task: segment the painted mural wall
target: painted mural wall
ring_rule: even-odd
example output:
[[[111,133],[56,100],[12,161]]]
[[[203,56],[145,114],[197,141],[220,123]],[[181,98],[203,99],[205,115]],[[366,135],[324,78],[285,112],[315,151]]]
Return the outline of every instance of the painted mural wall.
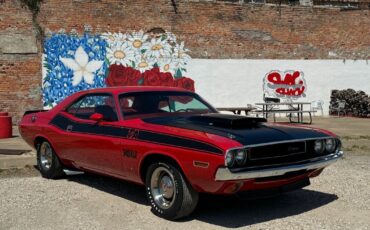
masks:
[[[137,86],[141,85],[152,86],[170,86],[183,88],[194,91],[194,82],[191,78],[185,77],[187,64],[191,58],[189,55],[189,50],[185,48],[184,43],[177,41],[176,36],[170,32],[152,33],[145,33],[142,31],[135,31],[126,33],[115,33],[109,32],[98,35],[85,34],[81,36],[73,34],[58,33],[53,35],[45,40],[43,59],[43,81],[42,85],[43,93],[43,102],[44,108],[51,108],[57,104],[66,97],[76,92],[92,88],[120,86]]]
[[[328,114],[331,90],[352,88],[356,90],[362,90],[369,94],[370,92],[370,63],[365,60],[296,60],[281,60],[261,59],[257,60],[243,59],[192,59],[188,65],[188,73],[196,83],[197,87],[197,93],[201,94],[204,98],[217,107],[245,106],[259,102],[263,102],[263,95],[265,90],[284,101],[289,98],[298,101],[310,102],[321,100],[324,102],[323,108],[326,115]],[[277,94],[276,90],[280,91],[282,94]]]
[[[258,60],[240,59],[190,59],[189,50],[185,48],[184,42],[178,41],[175,35],[169,32],[155,33],[146,33],[139,31],[123,33],[115,33],[109,32],[97,35],[86,34],[79,36],[75,34],[57,33],[47,38],[44,45],[43,66],[43,102],[45,108],[51,108],[72,93],[91,88],[121,86],[173,86],[195,91],[194,82],[196,82],[197,92],[216,106],[222,107],[235,106],[243,106],[263,101],[263,96],[279,98],[283,100],[314,101],[324,101],[324,113],[328,114],[331,90],[351,88],[364,91],[370,94],[370,64],[364,60],[276,60],[262,59]]]

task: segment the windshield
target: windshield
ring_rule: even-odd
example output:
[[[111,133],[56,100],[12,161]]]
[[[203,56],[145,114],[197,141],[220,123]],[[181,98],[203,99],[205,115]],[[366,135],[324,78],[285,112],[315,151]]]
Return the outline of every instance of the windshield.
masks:
[[[197,94],[185,92],[138,92],[132,93],[124,94],[119,97],[119,101],[122,113],[125,119],[139,118],[146,117],[168,115],[178,114],[183,113],[212,113],[217,112],[213,107],[199,97]]]

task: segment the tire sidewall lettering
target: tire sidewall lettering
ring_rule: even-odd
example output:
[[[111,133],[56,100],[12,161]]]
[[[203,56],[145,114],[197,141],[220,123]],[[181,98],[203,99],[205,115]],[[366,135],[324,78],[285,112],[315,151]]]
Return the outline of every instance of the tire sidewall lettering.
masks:
[[[147,176],[148,177],[154,170],[156,168],[160,166],[165,167],[170,171],[173,176],[174,181],[175,185],[175,190],[176,196],[175,200],[173,204],[170,208],[166,209],[163,209],[156,204],[154,200],[150,186],[148,186],[148,181],[146,181],[148,193],[147,192],[149,203],[151,204],[153,213],[161,217],[167,218],[171,218],[171,216],[176,216],[176,214],[180,211],[182,202],[182,195],[181,191],[182,187],[181,183],[178,182],[179,178],[181,178],[181,174],[177,171],[173,170],[172,166],[170,166],[164,163],[156,163],[154,167],[152,167],[153,165],[149,167],[149,172]]]

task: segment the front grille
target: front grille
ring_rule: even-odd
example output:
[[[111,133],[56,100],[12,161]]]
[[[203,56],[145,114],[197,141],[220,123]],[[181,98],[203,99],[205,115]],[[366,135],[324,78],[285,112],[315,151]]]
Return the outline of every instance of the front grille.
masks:
[[[282,165],[302,161],[321,156],[328,154],[329,153],[318,154],[314,152],[314,140],[310,140],[308,141],[300,141],[296,142],[284,143],[262,146],[254,147],[250,148],[248,155],[248,159],[245,166],[249,167],[262,166],[267,166]]]
[[[300,142],[286,143],[270,145],[251,148],[250,151],[249,156],[251,161],[256,160],[268,159],[275,158],[285,157],[287,156],[306,153],[306,144],[305,140]]]

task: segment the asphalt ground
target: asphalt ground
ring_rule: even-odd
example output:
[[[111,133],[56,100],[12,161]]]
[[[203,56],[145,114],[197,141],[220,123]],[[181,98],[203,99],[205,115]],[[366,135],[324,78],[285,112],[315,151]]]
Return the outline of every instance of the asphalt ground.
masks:
[[[230,228],[263,229],[370,229],[370,119],[342,118],[315,118],[313,126],[329,129],[342,137],[345,152],[345,156],[335,164],[329,167],[318,177],[312,179],[311,185],[303,189],[285,194],[278,197],[263,200],[241,201],[233,197],[215,196],[202,194],[197,208],[193,215],[185,219],[173,222],[158,218],[150,212],[150,207],[146,199],[143,187],[123,181],[107,177],[87,174],[66,177],[58,180],[47,180],[39,176],[37,170],[32,166],[20,169],[0,170],[0,229],[154,229],[207,229]]]

